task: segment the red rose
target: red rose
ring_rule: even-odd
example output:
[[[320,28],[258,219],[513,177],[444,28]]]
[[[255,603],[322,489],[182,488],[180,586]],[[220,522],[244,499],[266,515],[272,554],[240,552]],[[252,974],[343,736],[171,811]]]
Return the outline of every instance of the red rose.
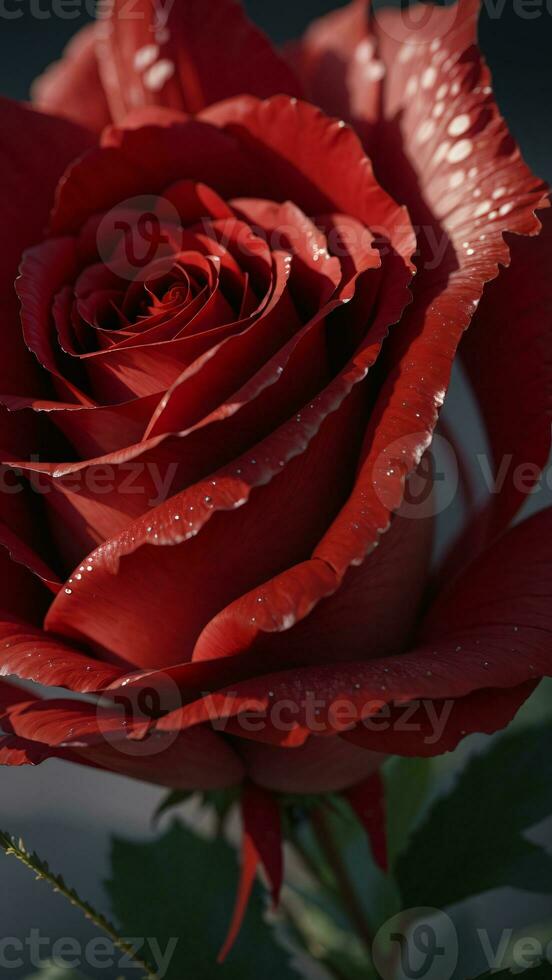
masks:
[[[510,480],[469,523],[459,546],[430,580],[431,507],[401,507],[407,478],[417,470],[432,439],[462,333],[474,319],[461,353],[485,418],[494,459],[545,465],[550,443],[550,220],[536,242],[503,234],[538,235],[548,192],[523,163],[492,98],[488,74],[475,46],[478,2],[463,0],[454,8],[427,8],[423,26],[405,25],[397,11],[370,17],[360,1],[313,26],[285,63],[230,0],[177,0],[165,19],[149,0],[140,0],[127,20],[118,1],[108,18],[83,33],[69,52],[36,86],[37,109],[2,103],[2,459],[3,616],[0,654],[2,731],[0,761],[15,765],[57,756],[180,788],[220,787],[242,782],[283,791],[344,790],[371,774],[381,753],[434,754],[450,750],[467,732],[493,732],[507,723],[551,665],[552,510],[508,530],[524,499]],[[92,696],[42,699],[12,678]],[[417,724],[402,725],[405,701]]]

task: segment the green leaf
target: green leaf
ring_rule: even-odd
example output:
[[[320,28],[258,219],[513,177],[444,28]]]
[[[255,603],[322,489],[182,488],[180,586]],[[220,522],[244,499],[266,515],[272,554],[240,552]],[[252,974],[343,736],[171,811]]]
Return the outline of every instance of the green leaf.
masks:
[[[241,791],[239,787],[232,787],[227,789],[207,791],[198,794],[194,791],[181,791],[177,790],[169,792],[161,802],[154,814],[153,821],[154,827],[162,816],[172,809],[187,802],[195,796],[200,796],[203,806],[212,808],[216,815],[221,826],[224,822],[234,804],[239,800]]]
[[[188,801],[195,794],[191,791],[185,791],[175,790],[168,793],[161,802],[154,813],[152,824],[155,826],[163,815],[170,810]]]
[[[397,876],[405,908],[423,906],[443,908],[466,898],[498,887],[509,886],[544,893],[552,892],[552,858],[540,847],[527,840],[524,833],[552,813],[552,723],[506,736],[494,743],[488,751],[471,759],[449,793],[436,802],[421,825],[412,836],[408,850],[401,855],[397,864]]]
[[[398,856],[407,846],[410,835],[421,815],[430,792],[433,780],[433,760],[424,758],[412,758],[394,757],[383,767],[386,791],[388,848],[390,867],[394,867]]]
[[[224,965],[218,967],[215,960],[224,940],[231,919],[237,887],[239,870],[234,851],[223,838],[205,839],[176,821],[164,836],[153,842],[139,843],[118,839],[112,841],[111,878],[107,883],[114,913],[126,935],[153,937],[163,952],[172,940],[178,939],[166,976],[167,980],[180,980],[184,977],[218,977],[222,980],[291,980],[299,976],[291,962],[291,954],[278,944],[275,930],[264,921],[264,903],[260,886],[255,889],[238,941]],[[153,945],[149,941],[150,959]]]

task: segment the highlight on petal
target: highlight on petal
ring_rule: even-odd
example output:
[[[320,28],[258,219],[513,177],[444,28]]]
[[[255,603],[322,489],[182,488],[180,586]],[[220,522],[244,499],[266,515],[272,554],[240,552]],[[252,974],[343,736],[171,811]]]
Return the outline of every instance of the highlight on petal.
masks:
[[[97,50],[100,72],[113,118],[118,122],[129,111],[140,105],[161,105],[194,113],[223,98],[246,93],[263,98],[279,93],[299,95],[299,86],[292,72],[264,35],[247,18],[240,4],[234,0],[189,0],[163,5],[141,0],[133,4],[132,17],[127,16],[125,0],[111,0],[97,27]]]
[[[95,692],[106,688],[125,674],[124,670],[85,655],[57,638],[25,623],[3,617],[0,623],[0,676],[12,676],[49,687],[63,687],[82,693]]]

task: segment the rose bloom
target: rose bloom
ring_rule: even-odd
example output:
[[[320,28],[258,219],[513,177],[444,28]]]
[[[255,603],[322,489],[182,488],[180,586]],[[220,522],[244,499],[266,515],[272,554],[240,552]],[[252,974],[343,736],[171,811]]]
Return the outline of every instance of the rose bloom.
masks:
[[[547,189],[525,166],[493,99],[488,72],[476,47],[478,2],[373,13],[359,1],[312,25],[302,41],[279,55],[232,0],[178,0],[164,13],[148,0],[129,5],[116,0],[100,21],[84,30],[34,88],[35,107],[2,101],[1,201],[2,605],[0,674],[0,762],[10,765],[36,764],[54,756],[183,790],[244,786],[248,873],[261,858],[275,883],[281,873],[275,847],[267,854],[267,827],[278,820],[273,792],[345,791],[368,820],[374,809],[374,774],[385,754],[430,755],[452,750],[466,734],[505,727],[551,666],[552,509],[511,526],[549,454],[551,401],[550,248]],[[506,459],[523,480],[504,479],[480,511],[466,501],[466,526],[441,568],[431,564],[435,509],[427,457],[457,357],[477,395],[495,469]]]

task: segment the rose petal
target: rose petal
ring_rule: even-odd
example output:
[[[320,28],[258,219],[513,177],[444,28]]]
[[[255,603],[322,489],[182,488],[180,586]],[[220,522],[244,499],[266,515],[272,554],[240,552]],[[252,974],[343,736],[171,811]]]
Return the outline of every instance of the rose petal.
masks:
[[[339,589],[329,569],[324,568],[328,584],[313,583],[307,566],[285,572],[280,577],[241,597],[217,615],[204,629],[194,649],[194,661],[225,657],[250,649],[255,661],[278,664],[282,667],[355,660],[402,652],[417,616],[421,597],[427,578],[433,538],[431,518],[413,519],[397,516],[379,548],[359,567],[350,569]],[[297,612],[297,621],[293,628],[286,617],[290,595],[300,604],[302,588],[314,586],[335,593],[322,600],[311,612],[308,600]],[[256,601],[259,593],[264,597],[261,605]]]
[[[26,681],[31,681],[49,687],[63,687],[82,693],[94,692],[110,686],[119,678],[125,676],[124,670],[82,654],[65,642],[26,623],[4,618],[0,622],[0,676],[13,676]]]
[[[129,738],[127,734],[140,725],[129,721],[125,728],[125,711],[120,707],[99,706],[81,701],[55,701],[50,700],[19,704],[11,708],[2,723],[3,727],[25,743],[31,742],[42,756],[56,756],[60,751],[68,755],[72,760],[175,789],[206,789],[221,788],[239,783],[243,775],[243,767],[237,755],[227,743],[208,726],[202,726],[190,733],[180,733],[177,737],[154,733],[149,740]]]
[[[73,37],[64,52],[61,60],[49,66],[43,74],[33,83],[32,94],[34,103],[42,110],[66,117],[77,123],[84,125],[94,132],[100,132],[112,120],[99,76],[96,52],[98,25],[92,24],[86,26]]]
[[[502,464],[508,465],[507,479],[490,500],[487,530],[488,539],[502,531],[513,519],[547,462],[551,445],[552,385],[552,283],[550,272],[552,257],[552,210],[545,210],[539,216],[544,228],[538,240],[514,239],[510,243],[512,262],[486,290],[472,325],[461,346],[461,353],[482,412],[491,448],[494,472],[498,473]]]
[[[3,327],[3,349],[2,374],[0,378],[0,393],[16,393],[39,390],[38,372],[32,358],[22,340],[17,299],[13,286],[23,250],[41,237],[46,223],[56,185],[66,166],[92,144],[92,138],[88,132],[72,123],[39,113],[3,98],[0,102],[0,117],[2,133],[2,150],[0,154],[0,250],[2,254],[2,278],[0,283],[1,304],[0,311]]]
[[[316,793],[339,792],[365,779],[382,765],[384,757],[374,752],[348,744],[338,737],[322,738],[311,737],[302,746],[290,749],[249,740],[240,741],[240,755],[244,762],[248,776],[259,785],[280,793]]]
[[[324,30],[321,47],[325,60],[341,66],[341,92],[349,92],[348,112],[359,128],[388,189],[407,204],[416,226],[422,229],[418,275],[414,282],[414,301],[388,345],[390,369],[369,424],[358,481],[350,499],[315,553],[332,566],[340,579],[349,564],[361,561],[389,525],[389,514],[400,506],[406,476],[415,468],[430,441],[449,381],[452,361],[462,335],[476,309],[485,285],[510,258],[503,234],[507,231],[533,236],[541,228],[533,212],[547,204],[545,188],[524,166],[490,95],[489,76],[472,46],[478,5],[470,0],[463,0],[457,8],[445,8],[429,18],[431,26],[422,36],[404,26],[411,22],[399,11],[378,12],[372,37],[367,20],[359,51],[359,28],[367,8],[356,3],[338,16],[340,31]],[[365,69],[372,57],[372,42],[378,45],[384,79]],[[436,119],[432,114],[445,85],[447,97],[446,112]],[[505,188],[499,207],[482,207],[499,187]],[[436,261],[435,244],[446,245],[442,261]],[[414,99],[407,83],[414,76],[419,93]],[[383,108],[383,118],[374,117],[374,107]],[[307,59],[312,38],[306,37]],[[370,98],[375,85],[379,98]],[[288,616],[295,616],[291,601]]]
[[[155,7],[147,0],[138,0],[134,7],[132,18],[125,16],[124,0],[114,0],[107,15],[97,27],[100,72],[113,117],[118,121],[131,109],[138,105],[157,104],[192,112],[228,96],[246,93],[264,97],[280,92],[298,95],[298,85],[292,73],[261,32],[248,21],[240,5],[232,0],[188,0],[170,5],[164,11]]]
[[[157,723],[162,731],[212,720],[236,718],[232,731],[239,731],[239,713],[254,711],[262,718],[254,738],[284,744],[299,744],[312,731],[325,734],[352,729],[356,721],[379,715],[383,706],[407,702],[454,701],[481,690],[518,688],[526,698],[530,682],[551,674],[550,634],[552,630],[552,605],[550,601],[552,574],[552,553],[551,548],[552,508],[518,525],[475,562],[435,605],[422,629],[419,646],[405,654],[361,662],[297,669],[237,684],[167,715]],[[485,707],[484,719],[470,708],[469,715],[480,731],[491,731],[501,726],[503,717],[520,701],[517,693],[510,699],[497,698],[497,712],[495,717],[492,697],[477,702]],[[278,725],[274,710],[279,705],[287,704],[286,726]],[[395,729],[391,727],[384,751],[390,751],[390,739]],[[539,585],[535,588],[535,564],[539,569]],[[399,753],[405,744],[398,733]],[[244,724],[243,737],[250,737]]]

